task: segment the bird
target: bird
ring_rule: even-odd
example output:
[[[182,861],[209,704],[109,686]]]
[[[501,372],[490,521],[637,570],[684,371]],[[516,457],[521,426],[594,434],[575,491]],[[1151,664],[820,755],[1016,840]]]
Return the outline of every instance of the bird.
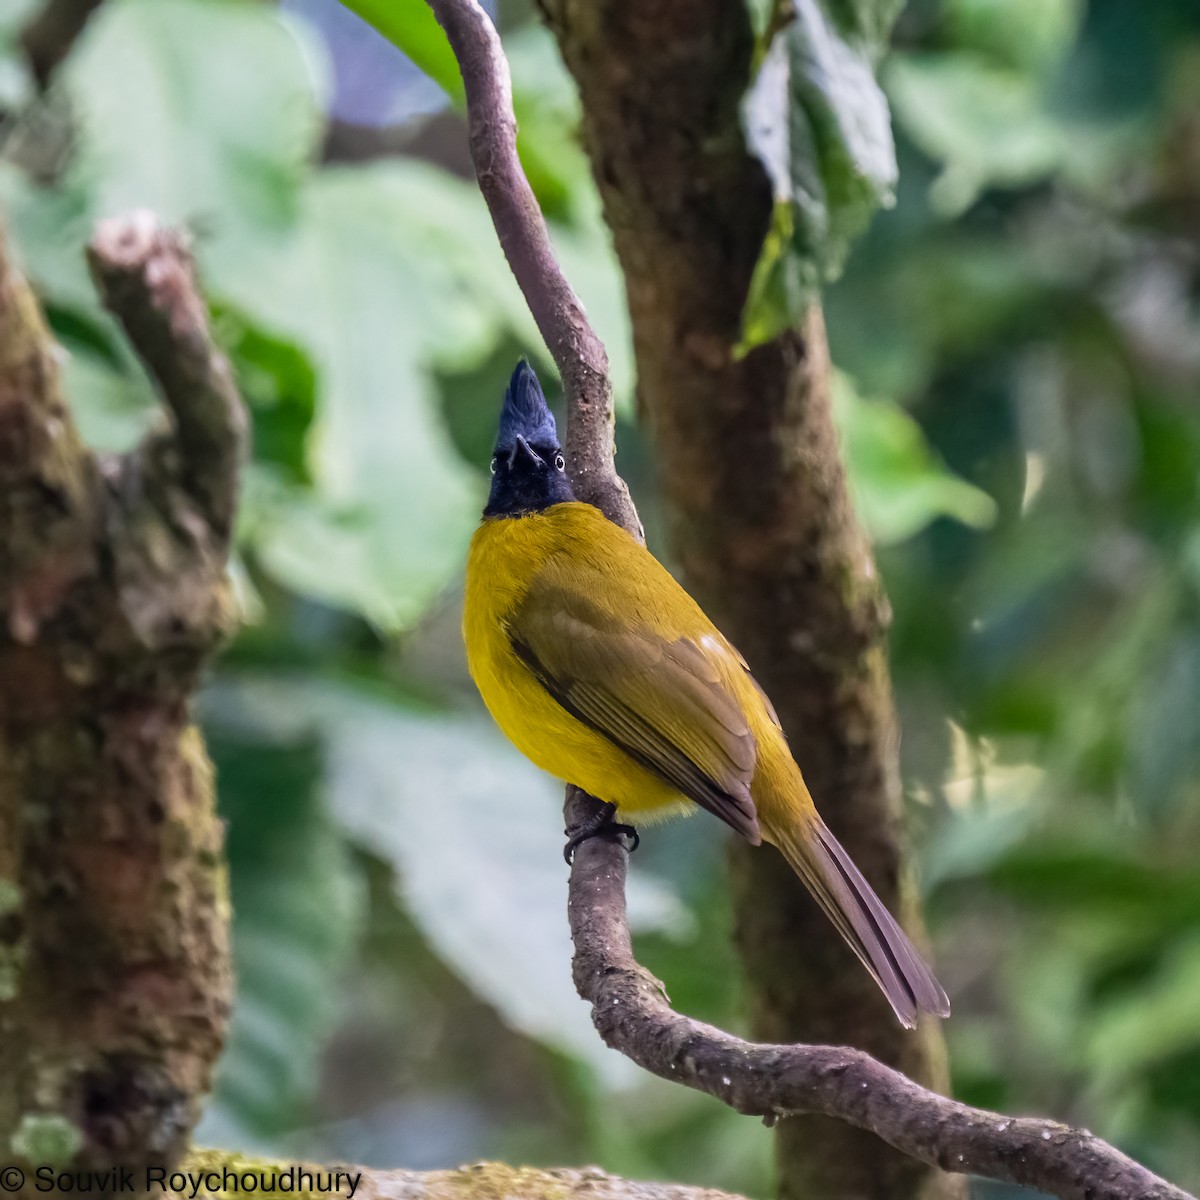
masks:
[[[767,841],[780,851],[879,986],[903,1027],[914,1028],[919,1012],[949,1016],[948,996],[922,957],[820,817],[772,705],[741,656],[678,581],[633,536],[574,495],[556,425],[535,372],[524,359],[518,363],[505,393],[492,460],[490,495],[467,554],[463,630],[470,673],[486,706],[505,735],[537,766],[605,803],[596,820],[575,835],[568,847],[610,825],[625,829],[700,808],[718,817],[754,846]]]

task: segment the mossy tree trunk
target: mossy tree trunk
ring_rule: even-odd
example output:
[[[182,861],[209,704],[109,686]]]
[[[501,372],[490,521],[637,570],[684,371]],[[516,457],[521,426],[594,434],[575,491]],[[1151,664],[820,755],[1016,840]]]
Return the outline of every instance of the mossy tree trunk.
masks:
[[[221,1044],[231,994],[226,881],[211,769],[188,705],[208,658],[232,625],[232,608],[225,570],[245,419],[224,363],[212,348],[186,256],[174,239],[143,221],[102,231],[92,253],[102,292],[124,319],[172,409],[172,424],[126,457],[99,458],[83,445],[58,382],[57,350],[27,284],[0,245],[0,1081],[0,1163],[98,1167],[174,1163],[184,1151]]]

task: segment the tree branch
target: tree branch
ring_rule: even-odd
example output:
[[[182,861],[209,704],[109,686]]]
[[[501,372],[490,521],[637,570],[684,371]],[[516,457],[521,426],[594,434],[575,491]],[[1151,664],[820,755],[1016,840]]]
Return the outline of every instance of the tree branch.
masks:
[[[175,440],[181,461],[181,481],[198,505],[207,523],[228,545],[236,509],[240,468],[246,452],[247,420],[227,359],[215,348],[209,333],[204,303],[195,284],[191,258],[182,234],[159,227],[153,214],[145,211],[101,223],[88,250],[89,263],[105,304],[121,322],[130,341],[157,383],[174,419]]]
[[[544,218],[518,159],[510,74],[498,35],[490,17],[475,0],[428,0],[458,59],[465,86],[471,155],[478,181],[507,259],[561,376],[568,402],[567,449],[575,495],[601,509],[611,519],[641,538],[641,527],[626,487],[615,471],[614,415],[606,352],[557,262]]]
[[[968,1173],[1039,1189],[1067,1200],[1191,1200],[1187,1193],[1161,1179],[1089,1132],[1046,1120],[1009,1117],[964,1105],[925,1089],[861,1051],[844,1047],[754,1044],[678,1014],[663,1000],[662,987],[634,959],[625,910],[626,851],[614,840],[591,839],[577,849],[570,882],[569,913],[575,949],[574,976],[578,991],[592,1006],[593,1021],[605,1042],[654,1074],[714,1096],[740,1112],[764,1117],[769,1123],[801,1113],[820,1113],[868,1130],[907,1155],[950,1172]]]

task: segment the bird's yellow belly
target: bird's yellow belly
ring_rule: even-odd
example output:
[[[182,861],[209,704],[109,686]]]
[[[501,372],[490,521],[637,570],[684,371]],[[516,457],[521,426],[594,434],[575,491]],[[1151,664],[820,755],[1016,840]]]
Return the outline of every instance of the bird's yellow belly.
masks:
[[[686,798],[628,756],[623,750],[567,712],[544,689],[525,664],[505,645],[498,649],[472,646],[468,637],[470,667],[481,696],[497,724],[518,749],[537,766],[565,782],[574,784],[600,799],[617,805],[620,817],[653,821],[695,808]]]

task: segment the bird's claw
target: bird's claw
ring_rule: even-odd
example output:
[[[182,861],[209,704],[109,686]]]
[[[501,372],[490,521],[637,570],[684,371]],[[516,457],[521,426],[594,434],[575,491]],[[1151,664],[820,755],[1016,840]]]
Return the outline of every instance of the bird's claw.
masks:
[[[627,853],[634,853],[640,844],[640,835],[632,825],[615,822],[616,805],[609,801],[579,825],[565,831],[568,839],[564,848],[564,858],[568,866],[572,864],[575,851],[583,842],[602,834],[614,834],[628,838]]]

